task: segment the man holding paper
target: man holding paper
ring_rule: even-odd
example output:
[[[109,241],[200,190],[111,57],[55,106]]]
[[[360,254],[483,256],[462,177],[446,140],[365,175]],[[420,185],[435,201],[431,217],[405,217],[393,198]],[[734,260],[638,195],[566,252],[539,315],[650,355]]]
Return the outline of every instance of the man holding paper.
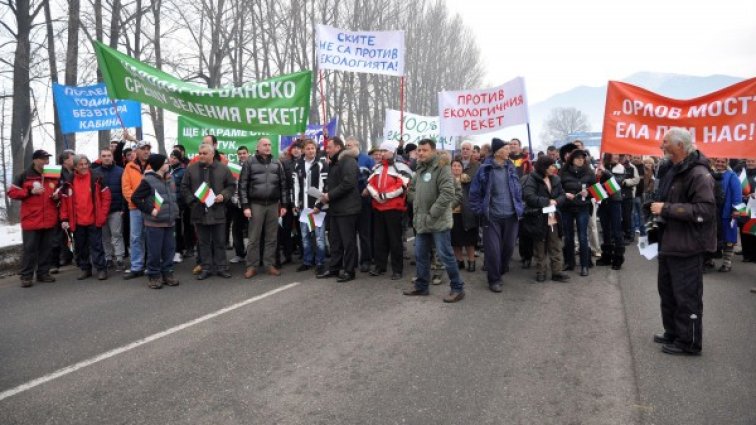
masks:
[[[206,279],[213,273],[225,278],[230,278],[225,250],[225,241],[226,203],[232,197],[235,187],[235,182],[229,169],[226,165],[213,160],[216,152],[213,146],[208,144],[202,144],[199,148],[199,161],[188,166],[181,183],[181,194],[191,211],[191,218],[197,229],[198,243],[202,270],[197,277],[198,281]]]
[[[311,139],[306,139],[303,145],[304,155],[294,164],[293,178],[294,210],[295,214],[300,214],[299,224],[301,229],[303,253],[303,264],[298,267],[297,271],[305,271],[315,266],[317,274],[325,273],[325,228],[323,221],[326,212],[313,213],[313,210],[324,188],[328,172],[324,158],[317,158],[317,146],[315,141]],[[312,238],[314,234],[315,240],[315,247],[313,247]],[[319,226],[316,219],[321,219]]]

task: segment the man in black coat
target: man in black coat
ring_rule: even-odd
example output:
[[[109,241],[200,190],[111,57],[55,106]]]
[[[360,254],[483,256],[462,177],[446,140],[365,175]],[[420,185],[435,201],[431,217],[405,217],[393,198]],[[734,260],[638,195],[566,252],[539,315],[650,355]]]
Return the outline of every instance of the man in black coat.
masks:
[[[326,189],[313,210],[316,214],[327,204],[330,223],[329,241],[331,248],[331,257],[328,270],[317,275],[317,279],[338,276],[339,283],[355,279],[355,269],[357,264],[356,229],[358,219],[362,209],[362,201],[358,187],[359,167],[353,150],[345,149],[344,141],[336,137],[327,142],[326,151],[330,160],[328,175],[326,182]]]
[[[655,335],[653,341],[663,344],[662,351],[668,354],[699,355],[702,349],[703,272],[704,254],[716,250],[716,227],[713,223],[716,217],[716,206],[714,194],[714,181],[709,171],[707,159],[696,148],[688,131],[680,128],[672,128],[664,137],[662,147],[672,166],[660,181],[656,201],[649,208],[660,228],[659,250],[658,290],[661,298],[661,310],[664,333]]]

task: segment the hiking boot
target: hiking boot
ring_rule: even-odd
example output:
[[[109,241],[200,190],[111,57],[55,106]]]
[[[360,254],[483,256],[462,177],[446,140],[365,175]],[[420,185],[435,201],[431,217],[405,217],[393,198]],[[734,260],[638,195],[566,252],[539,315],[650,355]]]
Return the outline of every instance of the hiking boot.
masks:
[[[162,277],[158,275],[156,276],[150,276],[148,282],[148,287],[152,289],[161,289],[163,285],[162,284]]]

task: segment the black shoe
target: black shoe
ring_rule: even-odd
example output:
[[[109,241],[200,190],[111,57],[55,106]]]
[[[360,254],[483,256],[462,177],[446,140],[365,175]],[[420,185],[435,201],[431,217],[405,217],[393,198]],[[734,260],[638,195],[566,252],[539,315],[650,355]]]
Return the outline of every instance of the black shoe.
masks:
[[[457,260],[458,269],[461,270],[463,270],[465,267],[465,262],[462,260]]]
[[[366,273],[370,271],[370,267],[369,264],[365,263],[364,263],[359,266],[359,271],[362,273]]]
[[[48,274],[43,274],[45,275],[38,275],[36,280],[38,281],[36,282],[43,282],[48,283],[57,281],[55,279],[55,278]]]
[[[600,258],[595,262],[596,266],[610,266],[611,264],[611,260],[607,259]]]
[[[621,270],[621,265],[619,265],[613,264],[611,267],[612,270]]]
[[[83,280],[88,278],[92,276],[92,270],[84,270],[77,276],[77,280]]]
[[[370,269],[369,274],[372,276],[379,276],[385,274],[386,270],[384,269],[379,269],[379,268],[375,266]]]
[[[392,274],[391,279],[392,280],[399,280],[403,278],[403,274],[401,273],[396,273],[396,272]]]
[[[589,268],[585,266],[582,266],[580,272],[580,276],[582,276],[584,277],[589,275]]]
[[[495,284],[490,284],[489,287],[490,290],[495,293],[499,293],[503,291],[502,284],[500,283],[493,283]]]
[[[560,273],[556,273],[558,274],[552,274],[551,280],[553,281],[560,282],[566,282],[570,280],[570,278],[568,275]]]
[[[546,279],[545,275],[540,273],[539,272],[536,276],[536,282],[544,282]]]
[[[665,344],[673,344],[674,342],[674,338],[665,333],[659,333],[653,335],[653,341],[654,343]]]
[[[426,290],[420,290],[416,289],[412,289],[403,291],[403,295],[410,296],[428,296],[430,291]]]
[[[144,275],[144,271],[136,271],[130,270],[126,272],[125,272],[123,276],[123,280],[128,280],[143,276]]]
[[[662,352],[667,354],[676,355],[680,355],[697,356],[701,355],[701,351],[692,351],[683,349],[673,344],[665,344],[662,348]]]
[[[223,270],[221,271],[217,271],[216,274],[217,276],[228,279],[229,278],[233,277],[232,276],[227,270]]]
[[[204,270],[202,270],[196,277],[197,280],[204,280],[208,279],[211,275],[208,271]]]
[[[296,270],[297,272],[301,272],[306,271],[312,268],[312,266],[304,264],[301,264]]]
[[[33,282],[31,278],[22,278],[21,281],[21,287],[26,288],[31,287],[33,286]]]
[[[327,270],[317,275],[316,276],[317,279],[323,279],[327,278],[338,277],[339,273],[336,271]]]
[[[316,267],[316,275],[320,275],[324,273],[326,271],[325,266],[321,265]]]
[[[342,272],[339,276],[338,275],[337,282],[347,282],[355,279],[355,274],[354,272],[350,273],[346,272]]]
[[[468,261],[467,271],[470,272],[475,272],[476,270],[476,262],[474,261]]]
[[[526,260],[522,260],[522,268],[524,269],[528,269],[532,266],[531,265],[532,260],[530,259],[524,259]]]
[[[113,261],[111,260],[107,260],[106,263],[106,269],[110,270],[114,269],[115,265]]]
[[[575,266],[574,264],[572,265],[565,265],[562,270],[563,271],[573,271],[575,270]]]

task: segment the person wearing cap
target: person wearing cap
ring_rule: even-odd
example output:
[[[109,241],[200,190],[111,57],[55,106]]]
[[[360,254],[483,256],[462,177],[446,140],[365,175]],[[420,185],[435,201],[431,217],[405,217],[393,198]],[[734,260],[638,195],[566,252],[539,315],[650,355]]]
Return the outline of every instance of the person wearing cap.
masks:
[[[174,261],[175,247],[174,226],[180,212],[177,200],[176,184],[172,176],[169,172],[170,166],[165,156],[161,154],[151,154],[147,161],[149,166],[145,172],[142,180],[132,196],[132,200],[143,215],[147,251],[146,272],[149,280],[147,285],[153,289],[160,289],[163,284],[170,286],[177,286],[179,282],[174,275]]]
[[[58,178],[49,178],[44,176],[44,167],[49,164],[50,154],[43,150],[36,150],[32,156],[32,163],[29,169],[16,176],[8,191],[8,196],[21,202],[22,256],[20,275],[22,287],[32,287],[35,273],[38,282],[54,282],[55,280],[50,274],[50,270],[58,258],[52,259],[52,244],[58,223],[58,214],[56,204],[53,196],[58,186]]]
[[[110,188],[111,194],[111,202],[106,225],[103,228],[103,245],[108,268],[115,268],[116,271],[123,271],[124,267],[125,253],[125,245],[122,230],[124,201],[123,203],[122,183],[123,168],[115,164],[113,154],[110,149],[102,149],[100,152],[100,166],[97,170],[103,177],[104,184]]]
[[[143,216],[131,199],[132,195],[141,182],[144,172],[148,166],[148,161],[151,151],[151,144],[146,141],[139,141],[136,145],[136,158],[126,164],[122,178],[122,191],[124,199],[127,201],[129,209],[130,249],[130,268],[124,275],[124,279],[129,280],[144,275],[145,248]]]
[[[373,215],[374,255],[375,263],[370,271],[371,276],[379,276],[386,272],[389,253],[391,257],[392,280],[397,280],[403,277],[403,260],[402,217],[407,208],[406,201],[406,189],[412,177],[412,172],[406,164],[394,160],[394,153],[399,144],[392,141],[384,141],[378,149],[382,155],[381,161],[375,165],[368,180],[368,184],[365,190],[372,200]]]
[[[292,182],[293,206],[295,214],[304,214],[311,212],[317,202],[318,198],[310,194],[310,187],[320,191],[324,190],[328,173],[328,169],[323,158],[318,158],[316,141],[305,138],[303,146],[304,155],[295,163]],[[302,258],[303,262],[297,269],[298,273],[316,267],[316,274],[321,274],[325,272],[325,255],[326,251],[325,230],[325,220],[318,226],[311,228],[311,224],[300,220],[299,224],[302,241],[303,254]],[[314,248],[312,240],[314,236],[315,240]]]
[[[199,148],[199,160],[188,167],[182,180],[181,187],[181,194],[191,211],[191,218],[196,227],[198,238],[199,257],[202,269],[196,277],[197,280],[206,280],[213,272],[222,278],[230,278],[225,249],[225,241],[226,203],[230,201],[237,184],[228,167],[219,161],[214,160],[216,152],[211,144],[202,144]],[[195,195],[204,182],[215,196],[209,207],[207,200],[202,201]]]
[[[403,158],[405,162],[413,172],[414,172],[417,167],[417,145],[413,143],[407,143],[403,148]]]
[[[572,271],[575,267],[575,222],[577,226],[577,231],[579,244],[580,276],[588,276],[591,261],[588,240],[588,224],[592,209],[591,198],[586,190],[596,183],[595,174],[587,163],[585,151],[577,149],[572,151],[564,165],[559,172],[559,176],[566,199],[560,210],[564,232],[564,244],[563,251],[565,271]]]
[[[60,217],[63,229],[73,231],[76,262],[81,271],[78,280],[83,280],[93,275],[93,268],[97,270],[97,280],[107,280],[107,265],[105,258],[103,246],[102,229],[107,223],[111,200],[110,188],[105,184],[103,177],[99,172],[90,169],[90,162],[86,155],[79,154],[74,157],[75,173],[64,181],[61,191],[61,202]]]
[[[492,155],[484,161],[471,183],[469,194],[470,209],[481,218],[484,250],[484,262],[489,289],[497,293],[502,291],[502,276],[509,271],[509,266],[518,234],[519,220],[524,210],[522,190],[516,168],[509,158],[509,149],[506,142],[498,138],[493,138],[491,145]]]

